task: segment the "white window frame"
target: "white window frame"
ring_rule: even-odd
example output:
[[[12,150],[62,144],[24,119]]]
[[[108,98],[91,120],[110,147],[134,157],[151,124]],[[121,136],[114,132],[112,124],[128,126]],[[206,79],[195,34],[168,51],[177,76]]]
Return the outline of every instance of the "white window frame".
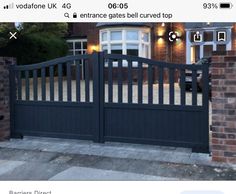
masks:
[[[69,49],[69,51],[73,51],[73,55],[76,55],[76,52],[79,52],[79,54],[83,54],[84,52],[87,53],[87,47],[86,49],[84,48],[83,47],[83,43],[86,42],[87,44],[87,39],[69,39],[65,41],[68,43],[73,43],[73,48],[71,49]],[[81,49],[76,49],[75,47],[75,43],[80,43],[81,45]]]
[[[71,49],[69,49],[69,51],[73,51],[73,55],[76,55],[76,52],[79,52],[80,55],[83,55],[85,53],[86,55],[88,48],[88,44],[87,39],[69,39],[65,41],[68,43],[73,43],[73,48]],[[79,43],[78,42],[81,44],[81,49],[76,49],[75,47],[75,43]],[[84,64],[83,60],[81,60],[81,64],[80,65],[82,69],[81,70],[81,71],[84,72]],[[85,48],[87,49],[83,48],[83,43],[86,42],[87,44],[87,48]],[[84,73],[83,73],[82,74],[82,79],[84,79]],[[76,63],[76,61],[74,61],[74,66]]]
[[[109,53],[111,53],[111,45],[114,44],[121,44],[122,46],[122,53],[123,55],[127,55],[127,44],[138,44],[138,56],[141,57],[146,57],[143,55],[145,55],[144,51],[142,48],[143,44],[144,45],[148,46],[148,57],[150,60],[151,56],[151,33],[150,28],[140,27],[141,28],[135,27],[114,27],[112,28],[108,28],[100,30],[99,35],[100,49],[102,52],[102,48],[105,44],[107,47],[108,54]],[[133,31],[138,31],[138,40],[127,40],[126,38],[126,34],[128,30]],[[114,31],[121,31],[122,33],[122,39],[120,40],[111,40],[111,32],[113,32]],[[143,33],[148,33],[148,42],[143,41],[142,38],[142,34],[145,34]],[[107,39],[106,41],[102,41],[102,33],[103,33],[106,32],[107,34]],[[123,66],[125,66],[128,64],[124,64],[123,62]]]
[[[216,36],[217,36],[216,32],[219,30],[226,29],[224,30],[229,31],[229,34],[227,34],[227,37],[229,37],[229,41],[227,41],[226,47],[226,51],[231,50],[232,48],[232,41],[231,37],[232,31],[232,26],[228,26],[230,27],[225,27],[221,28],[217,27],[201,28],[199,30],[203,31],[201,32],[209,31],[213,32],[213,40],[211,41],[204,41],[200,44],[196,43],[190,41],[191,33],[192,31],[196,31],[198,29],[186,29],[186,64],[190,64],[192,63],[191,58],[191,47],[197,45],[201,46],[200,47],[200,58],[204,57],[204,46],[207,45],[212,45],[213,47],[213,51],[216,51],[217,47],[217,45],[221,45],[222,43],[217,44],[216,41]]]

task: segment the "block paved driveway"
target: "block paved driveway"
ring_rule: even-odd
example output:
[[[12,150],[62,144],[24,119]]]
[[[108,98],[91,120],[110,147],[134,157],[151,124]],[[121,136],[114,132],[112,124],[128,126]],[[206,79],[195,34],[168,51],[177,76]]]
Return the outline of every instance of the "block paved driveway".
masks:
[[[72,140],[45,138],[26,137],[22,140],[18,139],[11,139],[10,141],[0,142],[0,180],[236,180],[236,166],[224,165],[211,162],[211,157],[207,154],[192,153],[190,149],[145,145],[141,145],[118,143],[113,143],[97,144],[90,141]]]

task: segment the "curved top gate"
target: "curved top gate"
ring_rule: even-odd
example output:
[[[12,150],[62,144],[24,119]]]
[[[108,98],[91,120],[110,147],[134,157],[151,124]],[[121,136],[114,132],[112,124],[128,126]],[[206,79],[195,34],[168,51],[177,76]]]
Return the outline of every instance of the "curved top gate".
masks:
[[[101,52],[87,55],[68,56],[37,64],[11,67],[11,88],[12,132],[13,136],[21,135],[31,135],[68,138],[90,139],[97,142],[114,141],[188,147],[196,151],[207,152],[209,148],[208,93],[208,67],[204,65],[192,65],[168,63],[132,56],[109,54]],[[191,72],[191,91],[186,93],[186,71]],[[197,76],[202,72],[203,82],[203,93],[198,92]]]

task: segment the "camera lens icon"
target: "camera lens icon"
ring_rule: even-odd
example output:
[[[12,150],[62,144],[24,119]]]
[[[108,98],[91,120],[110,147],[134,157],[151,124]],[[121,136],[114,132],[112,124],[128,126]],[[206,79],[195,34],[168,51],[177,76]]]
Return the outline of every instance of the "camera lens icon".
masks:
[[[178,41],[180,38],[180,34],[176,31],[170,31],[169,34],[169,41],[171,42]]]

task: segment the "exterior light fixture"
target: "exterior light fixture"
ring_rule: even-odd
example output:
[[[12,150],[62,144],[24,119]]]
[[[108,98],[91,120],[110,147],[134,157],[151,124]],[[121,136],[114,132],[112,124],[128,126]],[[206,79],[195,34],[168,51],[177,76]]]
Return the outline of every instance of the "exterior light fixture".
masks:
[[[91,47],[91,51],[98,51],[98,46],[96,45],[92,45]]]

